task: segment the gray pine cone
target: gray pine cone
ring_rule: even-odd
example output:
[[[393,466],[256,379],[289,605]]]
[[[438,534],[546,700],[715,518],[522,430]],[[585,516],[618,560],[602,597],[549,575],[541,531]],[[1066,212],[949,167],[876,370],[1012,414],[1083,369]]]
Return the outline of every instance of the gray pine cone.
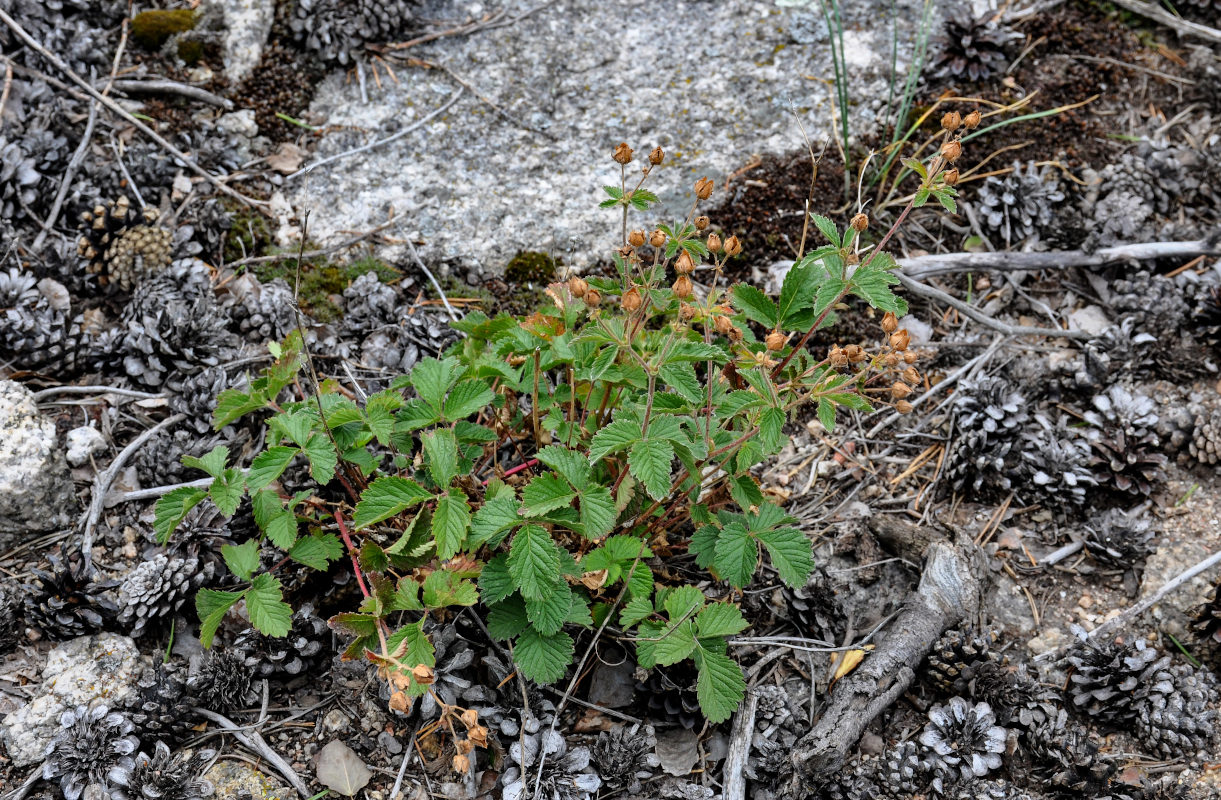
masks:
[[[253,676],[251,669],[246,664],[244,656],[241,652],[223,652],[214,650],[201,658],[193,658],[187,681],[188,695],[198,699],[200,705],[207,708],[225,711],[246,707],[253,702],[252,682]]]
[[[1066,656],[1067,664],[1073,668],[1067,692],[1072,708],[1110,727],[1120,727],[1133,721],[1137,713],[1136,705],[1145,672],[1158,658],[1157,650],[1149,647],[1143,639],[1137,639],[1133,644],[1127,644],[1116,641],[1100,644],[1087,640],[1080,642]]]
[[[599,734],[591,749],[591,757],[596,770],[603,778],[603,788],[608,791],[624,790],[630,795],[640,792],[641,781],[652,777],[661,763],[654,751],[656,744],[655,732],[651,726],[638,726],[619,726]]]
[[[233,651],[241,653],[246,667],[254,677],[287,678],[303,674],[308,668],[330,658],[332,634],[325,620],[314,614],[312,605],[307,603],[301,606],[293,615],[291,629],[286,637],[270,637],[253,628],[248,628],[237,635],[232,644]]]
[[[296,41],[307,50],[315,52],[324,60],[346,66],[359,59],[366,44],[390,42],[407,32],[413,20],[413,2],[409,0],[296,0],[288,25]]]
[[[1142,676],[1135,706],[1134,734],[1152,754],[1168,760],[1210,758],[1216,732],[1218,690],[1215,676],[1208,670],[1195,668],[1188,664],[1172,664],[1173,656],[1165,655],[1150,665]]]
[[[172,755],[168,746],[163,741],[157,741],[152,757],[144,752],[138,753],[125,790],[116,794],[117,800],[200,800],[213,794],[213,785],[198,777],[215,753],[210,750],[199,750],[189,754],[183,753]]]
[[[1036,242],[1052,224],[1056,207],[1064,201],[1065,196],[1057,175],[1049,165],[1039,169],[1032,161],[1024,165],[1016,162],[1008,175],[989,177],[979,189],[979,199],[981,207],[981,222],[987,230],[999,236],[1007,247],[1033,237]]]
[[[188,735],[194,720],[191,710],[192,704],[187,696],[185,682],[179,675],[179,670],[169,664],[158,664],[144,669],[136,683],[136,691],[129,700],[126,711],[145,740],[165,741],[176,744]]]
[[[52,280],[38,281],[32,273],[11,266],[7,271],[0,272],[0,360],[17,368],[35,371],[44,369],[61,373],[73,371],[85,340],[78,320],[70,319],[70,308],[57,297],[66,293],[63,286]]]
[[[24,625],[22,607],[22,595],[21,588],[14,582],[6,580],[0,582],[0,656],[6,655],[14,650],[24,639]]]
[[[235,280],[230,287],[230,299],[226,302],[227,311],[236,328],[236,332],[247,341],[260,344],[270,341],[282,341],[289,332],[296,329],[298,321],[294,310],[292,289],[284,279],[278,277],[264,284],[249,273]]]
[[[936,77],[961,77],[976,81],[986,78],[1005,67],[1008,61],[1004,51],[1006,44],[1022,36],[1018,33],[989,21],[988,16],[975,18],[968,7],[960,7],[952,10],[947,16],[944,31],[939,41],[941,51],[933,58],[932,65]]]
[[[1221,408],[1213,408],[1209,410],[1204,410],[1199,413],[1194,420],[1191,437],[1187,447],[1188,454],[1202,465],[1215,466],[1221,461]]]
[[[927,768],[923,759],[921,749],[915,741],[907,740],[890,749],[883,755],[879,770],[882,781],[892,795],[899,797],[914,795],[928,782]]]
[[[531,781],[529,797],[544,797],[550,800],[588,800],[596,796],[603,779],[592,769],[590,749],[583,746],[570,749],[562,734],[550,728],[550,720],[540,721],[535,733],[527,728],[521,737],[508,745],[508,765],[502,775],[503,789],[502,800],[519,800],[527,795],[526,779]],[[542,759],[541,777],[538,772],[539,760]]]
[[[1157,418],[1155,402],[1147,395],[1131,391],[1119,383],[1093,398],[1094,410],[1085,412],[1085,419],[1094,427],[1088,435],[1095,454],[1093,462],[1095,476],[1100,483],[1113,485],[1116,489],[1133,494],[1147,495],[1165,478],[1162,468],[1166,461],[1166,456],[1159,451],[1160,443],[1156,433]]]
[[[1086,524],[1085,547],[1095,559],[1107,566],[1130,569],[1141,562],[1156,549],[1153,540],[1157,532],[1152,519],[1143,514],[1136,514],[1113,508],[1098,514]]]
[[[960,697],[954,697],[945,705],[936,705],[929,711],[929,720],[918,740],[924,748],[925,765],[932,775],[932,786],[940,794],[954,784],[981,778],[1000,767],[1006,747],[1006,730],[995,724],[995,718],[989,705],[982,702],[973,705]]]
[[[121,582],[118,590],[120,611],[117,620],[121,625],[130,626],[130,636],[137,638],[167,622],[196,589],[212,577],[214,566],[210,561],[201,565],[196,557],[180,557],[159,553],[135,566]]]
[[[98,275],[101,285],[116,285],[121,291],[129,291],[145,278],[155,274],[170,265],[172,251],[172,236],[170,231],[157,225],[159,214],[155,208],[147,207],[141,213],[134,210],[125,196],[107,205],[99,205],[80,217],[85,231],[78,243],[78,254],[90,260],[89,271]]]
[[[1086,728],[1071,721],[1066,711],[1060,708],[1056,714],[1046,719],[1044,723],[1028,730],[1023,737],[1023,747],[1018,756],[1031,762],[1026,771],[1035,779],[1061,792],[1072,792],[1092,798],[1096,792],[1106,787],[1108,777],[1115,771],[1114,765],[1099,754],[1099,746],[1091,738]],[[1013,771],[1018,772],[1022,767],[1015,767]]]
[[[395,324],[402,304],[394,288],[381,282],[375,272],[371,270],[355,279],[343,292],[344,302],[344,315],[341,325],[342,335],[357,334],[365,334],[379,327]]]
[[[828,642],[841,642],[847,625],[846,614],[825,570],[821,567],[816,567],[804,587],[794,589],[782,583],[780,589],[783,602],[780,607],[780,613],[794,625],[802,635]]]
[[[52,571],[31,570],[35,580],[26,586],[25,607],[26,620],[54,640],[67,640],[99,631],[116,615],[117,609],[107,592],[114,586],[113,582],[99,582],[83,575],[77,567],[52,559]]]
[[[999,375],[982,377],[974,381],[962,381],[954,399],[956,417],[955,428],[958,434],[948,461],[946,476],[949,483],[956,491],[989,489],[1006,490],[1012,485],[1006,465],[1012,458],[1011,454],[1029,417],[1026,400],[1009,380]]]
[[[1111,292],[1110,305],[1119,318],[1134,317],[1138,330],[1174,337],[1191,316],[1191,307],[1182,289],[1174,281],[1142,269],[1128,277],[1117,279],[1110,286]]]
[[[42,774],[43,780],[57,780],[67,800],[78,800],[88,790],[95,796],[106,798],[129,781],[135,762],[132,756],[139,746],[139,739],[132,734],[134,725],[126,716],[100,704],[92,709],[78,704],[74,709],[66,711],[60,717],[61,730],[48,748]]]
[[[1023,468],[1031,489],[1054,507],[1066,504],[1077,506],[1085,504],[1087,487],[1097,484],[1089,465],[1091,457],[1088,442],[1073,429],[1068,428],[1063,419],[1055,425],[1041,415],[1035,415],[1036,426],[1023,434]]]
[[[176,386],[176,391],[169,397],[169,405],[173,412],[187,414],[186,422],[200,435],[210,434],[213,429],[211,422],[219,393],[230,387],[226,370],[221,366],[212,366],[184,379]]]
[[[936,642],[928,655],[924,677],[938,690],[948,695],[971,695],[971,688],[982,666],[999,661],[999,656],[990,649],[996,638],[993,634],[979,635],[959,629],[954,629],[947,632]]]
[[[181,483],[199,476],[199,471],[189,470],[180,462],[183,455],[200,457],[219,445],[233,443],[224,433],[203,437],[193,431],[178,429],[171,431],[163,431],[149,441],[137,453],[135,458],[137,473],[142,486],[151,487]]]

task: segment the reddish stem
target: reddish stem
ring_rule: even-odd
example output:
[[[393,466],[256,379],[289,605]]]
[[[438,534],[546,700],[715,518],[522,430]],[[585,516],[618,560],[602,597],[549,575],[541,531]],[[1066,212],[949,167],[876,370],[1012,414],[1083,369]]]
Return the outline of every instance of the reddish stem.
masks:
[[[509,469],[503,473],[503,477],[507,477],[522,471],[538,465],[539,461],[537,458],[532,458],[525,462]],[[488,485],[491,479],[483,481],[483,485]]]
[[[347,548],[352,561],[353,566],[356,579],[364,597],[368,598],[370,594],[364,581],[363,574],[359,565],[357,552],[344,522],[343,515],[341,511],[337,509],[334,512],[334,517],[338,526],[342,540]]]

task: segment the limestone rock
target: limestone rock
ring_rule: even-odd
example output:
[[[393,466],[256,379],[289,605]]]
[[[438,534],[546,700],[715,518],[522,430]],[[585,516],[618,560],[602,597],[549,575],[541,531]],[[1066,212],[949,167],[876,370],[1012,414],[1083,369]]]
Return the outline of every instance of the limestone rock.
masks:
[[[237,85],[258,65],[273,22],[275,4],[257,0],[207,0],[206,5],[219,11],[225,25],[222,43],[225,74],[231,85]]]
[[[247,798],[251,800],[291,800],[296,798],[296,792],[291,788],[282,786],[274,779],[244,763],[221,759],[205,774],[204,779],[211,783],[215,791],[210,800],[236,800]]]
[[[76,499],[68,467],[56,436],[55,424],[40,413],[29,390],[13,381],[0,381],[0,550],[7,549],[20,538],[72,525]]]

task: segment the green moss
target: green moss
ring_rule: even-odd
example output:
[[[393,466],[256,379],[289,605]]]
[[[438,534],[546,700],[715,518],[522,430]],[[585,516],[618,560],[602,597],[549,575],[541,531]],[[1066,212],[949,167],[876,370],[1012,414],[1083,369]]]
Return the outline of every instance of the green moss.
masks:
[[[545,284],[554,280],[561,262],[546,253],[533,251],[523,251],[514,256],[505,267],[504,274],[505,280],[511,283],[538,283]]]
[[[133,39],[148,50],[157,50],[172,36],[192,29],[195,25],[195,13],[188,8],[178,10],[152,10],[139,13],[132,19],[131,34]]]
[[[224,245],[224,257],[226,262],[233,262],[244,258],[267,255],[273,240],[269,223],[266,217],[246,206],[235,201],[226,201],[226,210],[231,214],[232,224]]]
[[[180,60],[187,65],[194,65],[203,57],[204,47],[202,42],[194,40],[184,40],[179,42],[177,51]]]
[[[384,262],[372,257],[364,257],[345,264],[306,261],[301,269],[299,298],[302,309],[312,317],[322,322],[331,322],[342,316],[342,309],[338,301],[343,291],[358,277],[372,270],[383,283],[390,283],[402,277],[400,272]],[[251,270],[263,283],[281,277],[292,287],[296,282],[297,261],[294,257],[281,261],[252,265]]]

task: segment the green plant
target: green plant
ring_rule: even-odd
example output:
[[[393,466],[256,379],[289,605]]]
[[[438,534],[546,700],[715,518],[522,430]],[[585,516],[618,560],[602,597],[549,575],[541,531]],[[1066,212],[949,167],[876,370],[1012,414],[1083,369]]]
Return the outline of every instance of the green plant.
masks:
[[[422,361],[388,388],[357,403],[314,375],[296,332],[271,350],[277,360],[244,391],[222,392],[212,421],[218,429],[248,414],[266,414],[266,447],[242,470],[223,447],[183,462],[212,476],[210,487],[174,489],[157,503],[155,528],[163,542],[192,507],[208,496],[227,515],[249,494],[260,536],[222,549],[225,562],[246,589],[200,591],[196,603],[208,647],[223,616],[241,599],[254,626],[267,635],[284,636],[292,621],[276,572],[290,560],[318,570],[347,555],[365,599],[330,622],[353,637],[345,656],[371,659],[394,688],[391,704],[403,709],[428,689],[435,660],[424,621],[444,608],[483,605],[490,635],[509,642],[520,673],[540,683],[556,682],[575,660],[574,630],[615,626],[645,668],[691,659],[698,670],[698,698],[710,721],[728,719],[746,689],[741,669],[727,654],[727,639],[748,626],[736,604],[709,600],[696,585],[662,585],[650,566],[655,542],[688,547],[699,566],[739,589],[749,584],[764,553],[787,584],[802,586],[813,567],[811,544],[790,516],[765,497],[751,470],[783,447],[785,425],[799,408],[812,405],[829,430],[840,407],[869,412],[878,401],[910,410],[906,397],[917,379],[907,332],[897,325],[907,306],[892,293],[894,259],[860,242],[869,220],[861,213],[842,231],[821,215],[811,220],[828,241],[793,264],[776,299],[747,284],[722,287],[722,271],[741,248],[735,236],[722,241],[696,209],[713,192],[712,180],[697,181],[690,211],[681,222],[628,232],[630,212],[647,210],[658,199],[642,186],[665,158],[655,149],[638,177],[629,179],[630,147],[614,150],[622,178],[601,205],[618,213],[622,243],[613,253],[616,277],[574,277],[546,288],[551,305],[521,318],[472,312],[453,325],[466,335],[441,358]],[[851,294],[884,311],[887,343],[872,354],[856,344],[815,357],[804,343]],[[953,204],[943,169],[961,147],[948,129],[942,153],[930,165],[914,164],[925,182],[906,210],[935,198]],[[301,455],[317,488],[284,497],[275,481]],[[486,734],[469,711],[443,706],[477,746]],[[267,545],[283,555],[271,570],[259,571],[259,549]],[[314,376],[315,390],[301,390],[303,377]],[[707,286],[697,298],[692,275]]]

